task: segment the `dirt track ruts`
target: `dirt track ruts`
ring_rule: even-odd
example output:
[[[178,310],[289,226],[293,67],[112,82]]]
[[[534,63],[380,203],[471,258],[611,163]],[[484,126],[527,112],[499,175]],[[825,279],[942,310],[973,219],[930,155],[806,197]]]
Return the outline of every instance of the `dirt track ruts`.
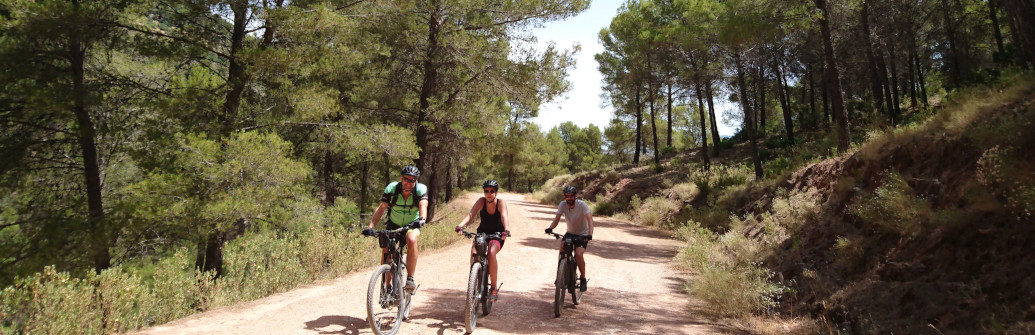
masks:
[[[512,235],[499,254],[501,293],[491,315],[479,318],[476,334],[716,334],[730,332],[727,328],[696,316],[688,298],[682,291],[684,277],[673,268],[671,260],[677,251],[679,242],[667,238],[662,233],[628,223],[597,218],[594,237],[587,251],[588,290],[577,307],[567,298],[563,313],[558,319],[553,316],[552,303],[558,241],[542,232],[553,219],[556,207],[525,201],[522,195],[504,193],[499,196],[508,201]],[[257,300],[215,309],[141,331],[142,334],[372,334],[366,320],[365,301],[367,284],[374,268],[368,268],[333,280],[325,281]],[[421,287],[413,299],[411,318],[398,334],[463,334],[464,297],[467,283],[469,242],[463,242],[435,251],[422,251],[415,278]],[[557,231],[564,232],[563,217]],[[472,204],[477,195],[467,194]]]

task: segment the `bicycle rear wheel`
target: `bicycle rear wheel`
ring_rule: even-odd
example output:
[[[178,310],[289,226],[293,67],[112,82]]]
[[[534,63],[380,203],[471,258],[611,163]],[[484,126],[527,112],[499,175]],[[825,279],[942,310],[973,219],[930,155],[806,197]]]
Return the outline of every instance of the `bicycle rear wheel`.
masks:
[[[398,303],[403,300],[402,290],[396,281],[391,289],[385,283],[385,275],[389,278],[394,275],[391,270],[391,265],[384,264],[377,268],[372,276],[368,287],[367,300],[367,305],[368,323],[375,334],[384,335],[391,335],[396,333],[401,327],[401,323],[403,316],[403,310]]]
[[[464,323],[467,333],[473,333],[474,329],[475,329],[478,316],[478,305],[480,301],[483,286],[482,277],[482,265],[475,261],[471,266],[467,291],[465,311],[465,323]]]
[[[555,294],[554,307],[555,317],[559,317],[562,311],[566,285],[567,281],[567,259],[561,258],[558,264],[557,275],[555,283]]]

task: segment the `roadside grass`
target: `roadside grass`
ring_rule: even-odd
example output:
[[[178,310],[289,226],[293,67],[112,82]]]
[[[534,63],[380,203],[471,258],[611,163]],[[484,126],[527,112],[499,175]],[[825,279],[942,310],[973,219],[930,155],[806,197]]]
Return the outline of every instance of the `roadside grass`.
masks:
[[[120,333],[160,324],[217,307],[230,305],[290,290],[317,280],[335,278],[376,264],[379,260],[380,251],[375,240],[362,237],[357,231],[347,229],[341,225],[324,225],[316,224],[301,232],[282,231],[247,234],[226,244],[224,254],[224,275],[217,279],[211,274],[195,270],[193,251],[185,247],[174,250],[170,254],[147,264],[133,262],[117,265],[98,274],[89,273],[79,279],[48,266],[43,272],[17,280],[15,284],[0,291],[0,334],[87,334]],[[435,221],[423,227],[420,242],[422,250],[437,249],[459,241],[452,230],[470,204],[461,200],[456,200],[440,208]]]

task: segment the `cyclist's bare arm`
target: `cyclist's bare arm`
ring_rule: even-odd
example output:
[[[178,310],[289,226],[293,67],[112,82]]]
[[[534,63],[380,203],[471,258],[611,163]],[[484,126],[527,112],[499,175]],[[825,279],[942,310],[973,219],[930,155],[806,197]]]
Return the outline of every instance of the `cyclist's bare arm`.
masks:
[[[501,199],[497,200],[498,205],[497,209],[501,215],[501,219],[504,230],[509,232],[509,227],[508,212],[506,203]],[[502,236],[501,239],[505,240],[507,236]]]
[[[428,200],[426,199],[421,199],[418,205],[419,211],[419,218],[423,218],[421,219],[427,218],[427,212]],[[388,204],[384,203],[382,204],[386,205]]]
[[[375,210],[371,217],[371,220],[367,228],[373,229],[375,225],[381,218],[384,213],[388,207],[388,202],[381,201],[379,205]]]
[[[483,206],[484,198],[479,198],[476,202],[472,207],[468,215],[466,215],[457,227],[460,227],[460,231],[473,219],[475,214],[479,212]],[[459,235],[462,233],[458,230],[457,233]]]
[[[556,214],[556,215],[549,228],[550,229],[552,230],[553,229],[557,226],[561,217],[561,214]]]
[[[591,213],[587,213],[585,214],[588,225],[588,235],[593,235],[594,226],[594,222]]]

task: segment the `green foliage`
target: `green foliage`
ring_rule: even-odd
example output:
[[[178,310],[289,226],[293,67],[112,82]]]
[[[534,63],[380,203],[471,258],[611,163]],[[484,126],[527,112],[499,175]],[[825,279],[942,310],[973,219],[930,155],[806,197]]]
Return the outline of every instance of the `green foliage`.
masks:
[[[614,214],[616,210],[616,206],[612,203],[602,195],[598,195],[596,200],[593,206],[593,216],[610,216]]]
[[[666,146],[661,148],[660,153],[662,157],[670,157],[674,156],[677,151],[677,149],[673,146]]]

